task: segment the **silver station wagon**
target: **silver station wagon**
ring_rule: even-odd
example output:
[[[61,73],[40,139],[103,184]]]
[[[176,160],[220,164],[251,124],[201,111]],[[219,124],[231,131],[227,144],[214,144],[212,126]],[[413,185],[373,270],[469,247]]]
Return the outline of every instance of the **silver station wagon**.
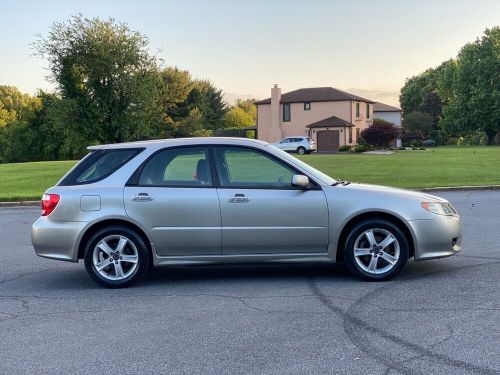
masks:
[[[89,147],[90,153],[42,196],[42,215],[32,226],[32,240],[36,253],[43,257],[74,262],[83,259],[88,273],[98,283],[106,287],[126,287],[139,280],[151,266],[220,263],[263,262],[344,262],[357,277],[369,280],[385,280],[399,274],[409,258],[421,260],[451,256],[461,250],[461,226],[459,216],[449,202],[437,197],[412,191],[335,180],[272,145],[257,140],[221,138],[190,138],[139,142]]]

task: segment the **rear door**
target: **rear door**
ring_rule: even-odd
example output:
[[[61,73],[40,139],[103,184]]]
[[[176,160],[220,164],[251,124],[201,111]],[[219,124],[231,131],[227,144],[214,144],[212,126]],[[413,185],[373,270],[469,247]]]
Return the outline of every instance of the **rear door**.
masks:
[[[328,213],[325,195],[319,186],[304,190],[292,186],[291,182],[293,174],[298,174],[295,170],[273,156],[257,149],[240,147],[220,146],[214,148],[214,156],[220,188],[218,190],[222,220],[222,254],[275,254],[298,253],[320,253],[327,252],[328,236]]]
[[[221,221],[218,195],[212,179],[207,147],[181,147],[165,149],[157,153],[146,162],[137,173],[133,182],[124,188],[124,200],[127,213],[130,217],[145,226],[153,238],[157,254],[163,256],[221,255]]]

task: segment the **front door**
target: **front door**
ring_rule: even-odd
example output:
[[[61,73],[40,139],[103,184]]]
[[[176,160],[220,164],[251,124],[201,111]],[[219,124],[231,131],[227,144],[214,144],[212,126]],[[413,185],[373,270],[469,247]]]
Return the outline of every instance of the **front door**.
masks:
[[[183,147],[162,150],[145,163],[135,185],[124,187],[124,199],[126,211],[131,218],[144,225],[151,235],[158,256],[209,255],[221,255],[221,221],[219,203],[217,192],[213,184],[207,148],[203,147]]]
[[[321,187],[314,187],[309,190],[298,189],[291,184],[292,176],[299,173],[273,156],[255,149],[229,146],[225,147],[214,147],[215,162],[220,186],[218,190],[222,220],[222,254],[275,254],[298,253],[320,253],[327,252],[328,236],[328,215],[326,199]]]
[[[317,145],[318,151],[325,151],[334,152],[338,151],[339,147],[339,130],[324,130],[326,131],[321,131],[317,133]]]

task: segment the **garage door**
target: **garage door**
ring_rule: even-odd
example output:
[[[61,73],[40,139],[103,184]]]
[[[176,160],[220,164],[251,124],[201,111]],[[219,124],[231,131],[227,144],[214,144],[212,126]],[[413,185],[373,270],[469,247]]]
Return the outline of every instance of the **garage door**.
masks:
[[[318,151],[327,151],[334,152],[338,151],[339,147],[339,130],[328,130],[326,131],[322,131],[317,133],[317,147]]]

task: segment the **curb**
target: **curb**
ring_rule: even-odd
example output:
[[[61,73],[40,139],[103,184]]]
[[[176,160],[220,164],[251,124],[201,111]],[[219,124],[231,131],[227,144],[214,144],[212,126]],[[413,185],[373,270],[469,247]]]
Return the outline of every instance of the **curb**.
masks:
[[[464,191],[485,190],[498,190],[500,189],[500,185],[487,185],[485,186],[467,186],[445,187],[432,187],[428,188],[416,189],[414,190],[425,192],[452,191]]]
[[[453,191],[463,191],[486,190],[500,190],[500,185],[487,185],[485,186],[467,186],[445,187],[435,187],[416,189],[407,189],[410,190],[425,192]],[[0,208],[12,207],[39,206],[41,201],[37,201],[24,201],[4,202],[0,202]]]
[[[40,205],[40,201],[16,201],[12,202],[0,202],[0,208],[15,207],[34,206],[38,206]]]

